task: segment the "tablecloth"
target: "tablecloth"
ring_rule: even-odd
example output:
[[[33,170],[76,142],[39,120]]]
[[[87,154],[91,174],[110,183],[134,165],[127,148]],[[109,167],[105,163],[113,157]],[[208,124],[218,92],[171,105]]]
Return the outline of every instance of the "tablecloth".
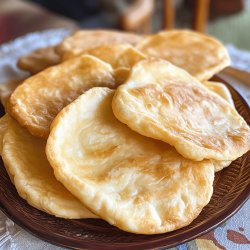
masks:
[[[226,249],[227,250],[246,250],[250,249],[250,200],[230,219],[221,225],[216,229],[195,240],[183,244],[171,249],[186,250]],[[35,49],[56,44],[71,31],[63,29],[56,29],[54,30],[50,30],[32,33],[0,46],[0,83],[13,79],[25,77],[27,73],[18,69],[16,66],[16,60],[20,57]],[[33,236],[18,226],[8,218],[0,211],[0,250],[30,250],[37,249],[51,250],[66,249],[52,245]],[[250,72],[250,52],[241,50],[231,45],[227,46],[231,58],[233,67]],[[240,91],[243,96],[250,96],[250,86],[245,85],[237,86],[237,83],[234,87]],[[247,99],[248,103],[250,102],[250,98]]]

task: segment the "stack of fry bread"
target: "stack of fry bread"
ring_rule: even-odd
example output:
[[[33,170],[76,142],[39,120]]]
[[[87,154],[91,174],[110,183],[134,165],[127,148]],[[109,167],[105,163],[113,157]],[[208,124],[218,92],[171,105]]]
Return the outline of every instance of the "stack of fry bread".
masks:
[[[30,76],[25,79],[15,79],[0,86],[0,98],[6,113],[0,120],[0,152],[7,172],[19,195],[32,206],[48,214],[67,219],[82,219],[86,218],[101,219],[125,231],[138,234],[157,234],[169,232],[189,225],[209,202],[213,193],[213,184],[215,173],[230,165],[235,160],[250,150],[250,127],[237,111],[230,92],[225,84],[210,79],[230,64],[229,54],[223,44],[210,36],[186,30],[163,31],[149,36],[142,36],[126,32],[103,30],[79,30],[67,37],[58,45],[39,49],[19,59],[17,64],[20,69],[30,72]]]

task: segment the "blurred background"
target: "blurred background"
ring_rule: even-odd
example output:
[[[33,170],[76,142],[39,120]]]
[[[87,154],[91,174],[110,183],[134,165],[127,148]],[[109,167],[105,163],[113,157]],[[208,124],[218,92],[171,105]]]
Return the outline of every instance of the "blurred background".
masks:
[[[250,50],[250,0],[0,0],[0,43],[6,42],[17,37],[33,31],[42,30],[61,27],[69,29],[83,28],[94,29],[100,28],[117,29],[147,34],[164,29],[183,28],[188,28],[213,35],[227,44],[232,44],[243,49]]]

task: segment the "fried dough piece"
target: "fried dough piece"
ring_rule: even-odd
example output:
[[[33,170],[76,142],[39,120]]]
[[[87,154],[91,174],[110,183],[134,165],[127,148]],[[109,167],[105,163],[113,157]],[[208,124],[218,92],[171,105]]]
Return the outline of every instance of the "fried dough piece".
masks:
[[[226,48],[216,39],[200,33],[186,30],[178,30],[174,31],[164,31],[154,35],[144,38],[136,47],[145,54],[151,56],[164,59],[185,70],[198,79],[202,81],[207,80],[230,64],[230,59]]]
[[[5,166],[10,174],[17,190],[20,196],[30,204],[38,209],[58,217],[71,219],[86,218],[98,218],[84,206],[59,182],[58,182],[54,176],[53,171],[47,160],[45,153],[45,149],[46,141],[31,135],[15,121],[9,117],[8,127],[6,132],[5,132],[3,144],[2,156]]]
[[[174,146],[179,153],[185,157],[192,160],[199,161],[205,159],[232,161],[244,154],[250,149],[250,128],[236,110],[221,97],[209,90],[193,77],[183,70],[166,61],[159,59],[151,59],[141,61],[134,66],[127,81],[117,89],[116,93],[113,100],[113,111],[116,117],[135,131],[145,136],[164,141]]]
[[[108,45],[100,46],[100,47],[88,50],[82,53],[83,54],[91,55],[96,57],[107,63],[111,64],[115,71],[115,77],[117,85],[124,83],[128,76],[131,68],[138,62],[141,60],[146,59],[147,57],[139,51],[130,45],[128,44],[119,44],[115,45]]]
[[[8,100],[10,96],[17,87],[18,86],[22,83],[24,79],[18,79],[16,80],[11,80],[7,82],[0,85],[0,98],[1,102],[5,109],[6,109],[6,105]]]
[[[28,129],[31,134],[42,137],[47,137],[49,133],[49,128],[52,121],[61,109],[71,102],[88,89],[97,86],[104,86],[114,88],[115,86],[115,80],[113,76],[114,73],[112,67],[108,64],[94,57],[88,55],[84,55],[79,57],[71,59],[58,65],[48,68],[41,72],[27,79],[14,91],[9,100],[8,110],[9,114],[17,120],[20,124]]]
[[[55,46],[51,46],[43,48],[42,48],[35,50],[29,54],[20,58],[17,63],[17,66],[21,69],[30,72],[31,74],[35,74],[51,66],[58,64],[60,61],[60,56],[56,53],[55,48]]]
[[[1,116],[0,123],[0,154],[2,157],[3,142],[4,136],[8,128],[9,119],[10,119],[9,115],[7,114],[5,114],[2,118]],[[11,174],[10,173],[8,169],[6,168],[5,168],[7,173],[8,173],[10,179],[13,184],[14,184],[14,176]]]
[[[117,44],[113,45],[105,45],[79,53],[79,55],[91,55],[98,58],[107,63],[111,64],[114,69],[114,73],[117,85],[124,83],[128,76],[131,68],[133,65],[139,61],[147,58],[146,56],[132,46],[128,44]],[[65,59],[68,60],[68,58]],[[76,56],[75,54],[74,57]]]
[[[104,30],[79,30],[74,33],[70,36],[65,38],[56,48],[57,53],[63,58],[63,60],[71,58],[75,56],[84,51],[98,47],[104,45],[127,44],[136,45],[140,41],[141,41],[143,37],[132,33],[114,31]]]
[[[84,52],[81,54],[86,54],[94,56],[112,65],[112,67],[116,69],[122,67],[126,68],[130,68],[135,64],[141,60],[148,58],[138,50],[132,46],[128,44],[119,44],[117,45],[107,45],[101,46],[97,48],[91,49]]]
[[[230,91],[228,89],[225,84],[218,82],[210,81],[206,81],[202,83],[211,90],[216,93],[228,102],[233,108],[234,106],[234,102],[231,95]]]
[[[93,88],[82,95],[76,100],[61,111],[52,124],[52,129],[47,142],[46,153],[56,176],[73,194],[95,213],[108,222],[126,231],[143,234],[154,234],[172,231],[190,224],[199,214],[202,209],[209,201],[212,194],[214,174],[214,167],[210,161],[194,162],[186,159],[179,155],[174,148],[165,143],[142,136],[134,132],[115,118],[111,108],[111,104],[114,91],[107,88]]]
[[[214,166],[215,172],[218,172],[227,167],[231,165],[230,164],[233,162],[231,161],[225,161],[211,160],[211,162],[212,162]]]
[[[4,116],[0,118],[0,155],[2,154],[3,138],[8,126],[9,115],[8,117],[8,115],[4,115]]]
[[[230,104],[234,107],[234,102],[232,98],[231,94],[229,90],[226,86],[225,84],[219,82],[207,81],[205,82],[203,82],[203,84],[215,93],[222,97],[224,99]],[[232,161],[220,161],[212,160],[212,164],[213,163],[215,168],[215,172],[221,171],[221,170],[230,165]]]

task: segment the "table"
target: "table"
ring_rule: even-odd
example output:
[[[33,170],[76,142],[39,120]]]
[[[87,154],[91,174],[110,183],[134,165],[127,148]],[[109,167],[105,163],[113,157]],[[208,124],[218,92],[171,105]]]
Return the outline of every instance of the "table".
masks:
[[[36,4],[29,2],[18,0],[0,0],[0,44],[16,38],[16,37],[24,35],[30,32],[46,30],[46,29],[61,28],[73,29],[77,28],[76,22],[68,18],[55,14]]]

